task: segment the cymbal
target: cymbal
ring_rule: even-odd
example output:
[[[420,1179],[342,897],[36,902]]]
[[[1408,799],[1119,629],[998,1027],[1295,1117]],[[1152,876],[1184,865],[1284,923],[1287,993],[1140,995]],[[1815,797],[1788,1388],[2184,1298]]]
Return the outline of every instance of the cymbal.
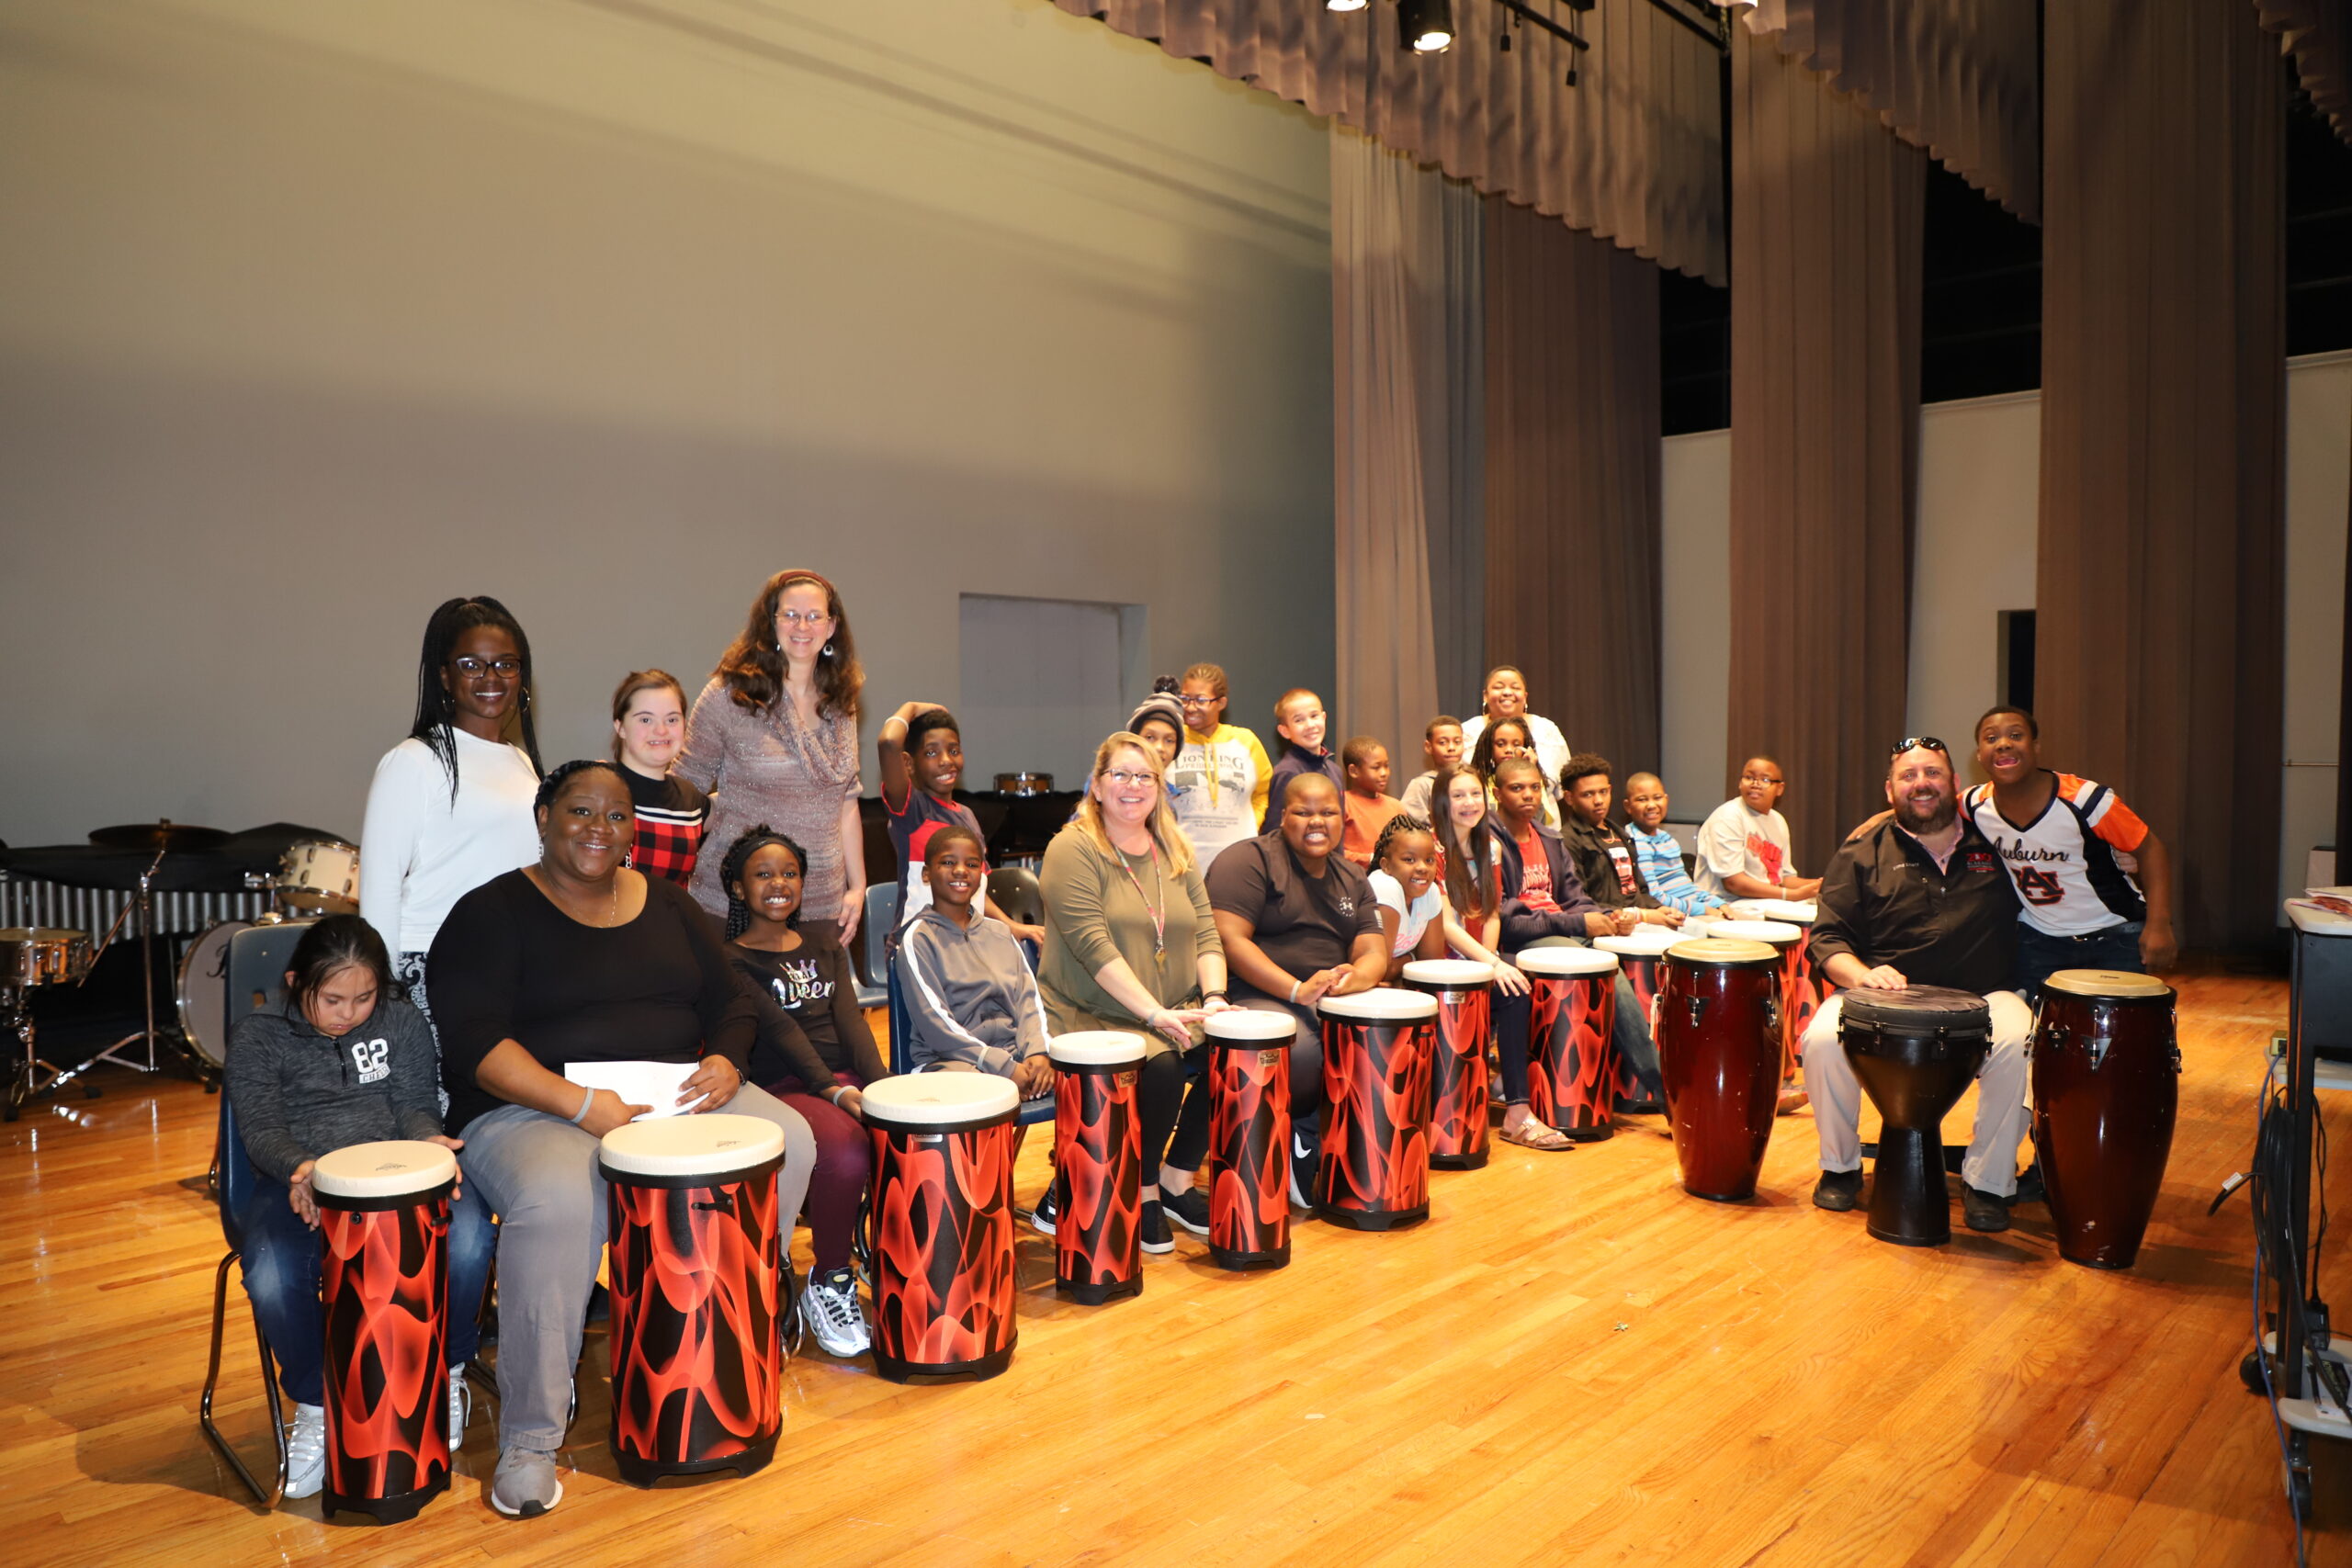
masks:
[[[128,852],[168,851],[174,852],[216,850],[226,843],[230,836],[226,831],[213,828],[175,823],[166,818],[155,823],[115,826],[93,830],[87,836],[92,845],[101,849]]]

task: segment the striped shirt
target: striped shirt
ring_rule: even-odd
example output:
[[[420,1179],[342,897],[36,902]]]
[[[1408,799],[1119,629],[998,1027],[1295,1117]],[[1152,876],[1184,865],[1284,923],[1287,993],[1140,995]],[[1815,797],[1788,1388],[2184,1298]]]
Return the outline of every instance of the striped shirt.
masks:
[[[1662,905],[1688,915],[1704,914],[1724,903],[1719,896],[1699,888],[1689,877],[1678,841],[1666,831],[1646,832],[1629,821],[1623,829],[1625,839],[1633,846],[1640,874],[1650,893]]]

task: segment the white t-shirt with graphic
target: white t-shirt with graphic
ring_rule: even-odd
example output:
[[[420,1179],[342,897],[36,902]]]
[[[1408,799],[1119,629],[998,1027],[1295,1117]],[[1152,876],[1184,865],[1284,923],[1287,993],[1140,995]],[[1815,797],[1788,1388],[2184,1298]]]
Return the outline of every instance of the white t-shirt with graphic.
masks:
[[[1792,839],[1785,818],[1775,808],[1759,815],[1749,810],[1743,800],[1736,797],[1717,807],[1705,820],[1697,836],[1693,880],[1702,890],[1734,898],[1724,881],[1732,874],[1746,874],[1776,886],[1792,870]]]
[[[1443,903],[1436,884],[1408,906],[1401,882],[1386,871],[1375,868],[1369,873],[1369,881],[1378,905],[1399,914],[1399,923],[1392,949],[1392,956],[1411,953],[1431,922],[1439,918]]]

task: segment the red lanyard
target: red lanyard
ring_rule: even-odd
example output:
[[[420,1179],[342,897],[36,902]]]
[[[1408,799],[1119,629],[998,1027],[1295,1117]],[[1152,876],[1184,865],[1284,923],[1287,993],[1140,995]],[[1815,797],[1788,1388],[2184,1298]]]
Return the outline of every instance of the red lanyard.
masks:
[[[1155,888],[1162,897],[1157,908],[1145,895],[1136,877],[1129,865],[1125,852],[1113,846],[1121,868],[1136,890],[1153,923],[1155,934],[1155,961],[1165,962],[1165,940],[1166,903],[1157,849],[1157,840],[1153,838],[1148,851],[1155,872]]]

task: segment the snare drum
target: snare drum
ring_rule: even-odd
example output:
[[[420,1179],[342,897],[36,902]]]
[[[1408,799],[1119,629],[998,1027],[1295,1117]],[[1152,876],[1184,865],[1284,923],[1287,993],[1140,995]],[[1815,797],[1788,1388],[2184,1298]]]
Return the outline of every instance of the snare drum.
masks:
[[[1774,1121],[1781,1068],[1778,953],[1764,942],[1707,937],[1680,942],[1668,950],[1656,1038],[1672,1134],[1686,1191],[1714,1201],[1740,1201],[1753,1197]]]
[[[447,1484],[450,1457],[447,1426],[447,1246],[451,1196],[459,1172],[455,1156],[443,1145],[419,1141],[383,1141],[346,1146],[319,1157],[312,1171],[322,1241],[326,1468],[321,1505],[327,1517],[343,1508],[389,1522],[410,1518]]]
[[[1090,1305],[1142,1289],[1140,1237],[1141,1136],[1136,1084],[1147,1044],[1135,1033],[1104,1031],[1065,1033],[1049,1039],[1048,1051],[1056,1070],[1054,1159],[1057,1210],[1055,1235],[1057,1289]]]
[[[92,961],[92,944],[87,933],[77,929],[0,927],[0,989],[29,989],[45,985],[73,983],[87,973]]]
[[[874,1270],[873,1357],[878,1373],[897,1382],[916,1375],[993,1377],[1008,1365],[1017,1341],[1012,1187],[1019,1094],[1010,1078],[980,1072],[939,1071],[879,1078],[863,1090],[863,1116],[874,1145],[869,1243]]]
[[[1617,1067],[1613,1036],[1619,962],[1616,954],[1583,946],[1532,947],[1519,953],[1514,961],[1530,980],[1532,991],[1529,1073],[1530,1110],[1534,1117],[1576,1141],[1600,1141],[1611,1137]]]
[[[1781,1079],[1793,1079],[1797,1073],[1800,1032],[1792,1017],[1788,1002],[1792,978],[1802,967],[1808,927],[1777,919],[1742,918],[1713,919],[1708,934],[1718,939],[1757,941],[1771,947],[1779,957],[1781,1031]],[[1745,908],[1766,903],[1784,905],[1789,901],[1744,901],[1740,908]]]
[[[1316,1196],[1318,1213],[1329,1222],[1355,1229],[1386,1231],[1427,1219],[1431,1071],[1438,1001],[1426,992],[1383,987],[1320,1000],[1327,1105]]]
[[[1657,995],[1662,982],[1665,953],[1671,947],[1690,938],[1686,928],[1669,928],[1646,922],[1629,933],[1594,939],[1594,948],[1616,955],[1636,1004],[1640,1017],[1646,1021],[1654,1038],[1657,1027]],[[1611,1086],[1614,1101],[1623,1102],[1646,1099],[1648,1094],[1632,1063],[1620,1053],[1615,1055]]]
[[[334,839],[303,839],[291,843],[283,853],[273,884],[277,904],[285,910],[303,914],[355,913],[358,911],[360,852],[356,846]]]
[[[783,1130],[763,1118],[714,1112],[633,1121],[604,1135],[598,1166],[608,1193],[612,1452],[623,1480],[644,1488],[662,1477],[729,1468],[749,1476],[770,1461],[780,1426],[780,1273],[787,1217],[779,1217],[775,1174],[784,1156]]]
[[[1279,1269],[1290,1260],[1289,1170],[1292,1131],[1288,1053],[1296,1037],[1297,1022],[1291,1013],[1234,1008],[1209,1016],[1204,1025],[1210,1052],[1206,1088],[1211,1097],[1210,1256],[1221,1267],[1232,1269]]]
[[[2064,970],[2044,980],[2032,1053],[2033,1135],[2062,1258],[2089,1267],[2120,1270],[2133,1264],[2160,1191],[2175,1123],[2182,1064],[2176,1038],[2175,991],[2157,978],[2132,972]]]
[[[1488,964],[1453,959],[1408,961],[1401,976],[1408,987],[1432,994],[1438,1005],[1432,1061],[1432,1102],[1430,1164],[1438,1168],[1479,1168],[1488,1162],[1490,1127],[1487,1053],[1492,1032],[1491,997],[1494,972]]]

